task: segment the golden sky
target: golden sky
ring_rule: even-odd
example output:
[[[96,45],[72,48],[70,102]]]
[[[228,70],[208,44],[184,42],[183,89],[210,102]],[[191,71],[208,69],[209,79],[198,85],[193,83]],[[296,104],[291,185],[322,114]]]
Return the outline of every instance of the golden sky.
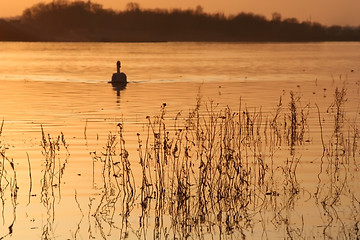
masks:
[[[138,2],[142,8],[163,8],[167,9],[178,8],[186,9],[191,8],[195,8],[198,4],[203,7],[205,12],[221,12],[227,15],[242,12],[251,12],[263,15],[270,19],[273,12],[277,12],[281,14],[283,18],[294,17],[302,21],[309,20],[321,23],[327,25],[345,25],[360,26],[360,0],[127,0],[92,0],[103,5],[104,8],[111,8],[115,10],[124,10],[127,2]],[[24,9],[33,5],[39,2],[50,2],[53,0],[0,0],[0,17],[13,17],[21,14]]]

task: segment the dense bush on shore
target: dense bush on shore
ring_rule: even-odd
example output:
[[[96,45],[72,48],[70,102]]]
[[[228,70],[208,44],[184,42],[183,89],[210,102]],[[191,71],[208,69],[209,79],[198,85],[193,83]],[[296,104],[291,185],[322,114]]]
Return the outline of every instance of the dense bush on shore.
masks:
[[[71,2],[64,0],[60,0],[49,3],[39,3],[25,10],[19,18],[10,20],[0,19],[0,40],[7,41],[360,41],[360,27],[324,26],[318,23],[308,22],[301,22],[294,18],[282,19],[279,14],[273,14],[273,18],[269,20],[262,16],[251,13],[240,13],[236,15],[226,16],[220,13],[214,14],[205,13],[200,6],[193,10],[183,10],[141,9],[137,3],[128,3],[125,11],[116,11],[109,9],[105,9],[99,4],[88,1],[77,1]]]

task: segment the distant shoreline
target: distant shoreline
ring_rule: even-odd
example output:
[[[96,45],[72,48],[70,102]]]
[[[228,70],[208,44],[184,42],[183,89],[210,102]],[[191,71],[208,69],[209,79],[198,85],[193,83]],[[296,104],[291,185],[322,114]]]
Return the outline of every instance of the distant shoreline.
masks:
[[[247,43],[251,44],[262,43],[266,44],[267,43],[316,43],[337,42],[348,42],[348,43],[352,42],[356,43],[360,42],[360,40],[328,40],[310,41],[312,40],[306,41],[295,41],[297,40],[291,41],[239,41],[203,41],[205,40],[199,41],[175,41],[177,40],[169,41],[81,41],[71,40],[61,41],[53,40],[49,41],[41,40],[42,41],[34,40],[4,40],[0,39],[0,43],[10,42],[39,43],[43,42],[44,43],[177,43],[175,42],[182,43],[187,43],[185,42],[192,43],[190,42],[199,43]]]
[[[360,41],[360,27],[324,26],[318,23],[309,21],[301,22],[294,18],[282,19],[281,15],[274,13],[271,21],[262,16],[251,13],[239,13],[238,15],[226,17],[222,14],[205,14],[200,6],[194,10],[163,10],[159,9],[153,10],[144,10],[134,3],[130,3],[126,11],[116,12],[110,9],[103,9],[102,5],[88,1],[88,2],[77,1],[73,2],[61,1],[46,4],[41,2],[25,10],[22,16],[17,19],[8,20],[0,19],[0,41],[49,42],[309,42]]]

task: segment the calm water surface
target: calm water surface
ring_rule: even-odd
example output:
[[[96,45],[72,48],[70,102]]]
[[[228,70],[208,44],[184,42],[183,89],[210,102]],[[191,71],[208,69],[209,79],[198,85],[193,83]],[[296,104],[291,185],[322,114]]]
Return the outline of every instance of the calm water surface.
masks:
[[[261,126],[261,134],[270,128],[270,122],[276,115],[280,98],[282,102],[282,111],[290,112],[290,92],[294,91],[299,115],[302,108],[307,115],[306,128],[303,142],[290,152],[287,144],[276,146],[277,151],[271,150],[275,157],[269,157],[271,145],[262,134],[262,152],[266,158],[267,171],[283,171],[275,182],[280,186],[287,185],[281,177],[288,176],[298,185],[297,192],[290,197],[274,191],[264,190],[263,204],[256,204],[259,198],[250,203],[254,207],[245,214],[237,216],[238,221],[248,221],[233,229],[226,228],[227,221],[220,218],[218,213],[216,219],[224,224],[223,229],[214,222],[204,224],[203,229],[194,233],[187,229],[177,236],[185,237],[185,232],[194,237],[245,237],[251,239],[296,238],[348,238],[359,237],[360,189],[354,184],[360,180],[358,172],[360,148],[356,146],[359,140],[360,86],[360,43],[274,43],[257,44],[235,43],[32,43],[0,42],[0,116],[4,121],[1,134],[1,148],[4,157],[0,165],[3,170],[0,176],[2,217],[0,221],[0,237],[19,239],[27,238],[36,239],[84,239],[155,238],[158,230],[156,206],[151,207],[146,228],[139,223],[142,212],[140,190],[142,174],[139,159],[137,132],[145,144],[148,128],[146,116],[152,119],[160,114],[161,106],[165,103],[167,127],[170,132],[176,130],[174,118],[185,119],[196,105],[196,98],[201,96],[202,104],[200,112],[206,116],[213,101],[216,113],[228,106],[232,111],[241,113],[248,111],[255,125]],[[109,134],[116,134],[118,130],[117,123],[123,123],[124,137],[136,185],[136,191],[130,215],[123,212],[123,199],[110,198],[106,209],[101,212],[101,220],[98,216],[106,191],[101,161],[94,161],[94,151],[99,156],[104,153]],[[42,141],[42,128],[46,138],[49,133],[52,140],[63,133],[68,148],[61,147],[56,153],[57,165],[50,168],[56,173],[52,184],[44,184],[49,178]],[[337,87],[346,89],[346,101],[343,107],[345,120],[341,122],[341,134],[343,141],[334,143],[334,94]],[[118,58],[122,63],[122,69],[128,76],[129,84],[123,89],[117,89],[108,84]],[[173,238],[178,230],[172,216],[167,210],[161,216],[163,229],[159,233],[159,238]],[[295,176],[287,174],[283,163],[290,159],[299,159]],[[347,156],[347,164],[332,165],[332,161],[338,161],[339,145],[347,147],[341,157]],[[19,187],[15,199],[12,195],[15,178]],[[15,173],[12,169],[5,157],[14,163]],[[252,146],[249,155],[259,153]],[[201,223],[192,223],[195,229],[200,229]],[[322,141],[329,151],[324,155]],[[334,205],[329,204],[330,199],[334,201]]]

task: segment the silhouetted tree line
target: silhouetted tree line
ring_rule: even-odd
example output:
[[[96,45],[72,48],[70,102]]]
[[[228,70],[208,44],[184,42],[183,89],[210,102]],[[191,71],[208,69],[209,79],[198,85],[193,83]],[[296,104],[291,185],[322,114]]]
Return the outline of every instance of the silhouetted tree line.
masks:
[[[155,9],[149,10],[141,9],[137,3],[128,3],[125,11],[116,12],[110,9],[105,9],[99,4],[93,2],[57,0],[47,4],[39,3],[25,10],[20,18],[16,20],[8,20],[0,19],[0,40],[15,41],[360,41],[360,27],[325,26],[311,22],[299,22],[296,18],[282,19],[280,14],[275,13],[270,21],[262,16],[249,13],[242,13],[227,17],[222,14],[206,14],[200,6],[193,10],[181,10],[177,9],[169,10]]]

